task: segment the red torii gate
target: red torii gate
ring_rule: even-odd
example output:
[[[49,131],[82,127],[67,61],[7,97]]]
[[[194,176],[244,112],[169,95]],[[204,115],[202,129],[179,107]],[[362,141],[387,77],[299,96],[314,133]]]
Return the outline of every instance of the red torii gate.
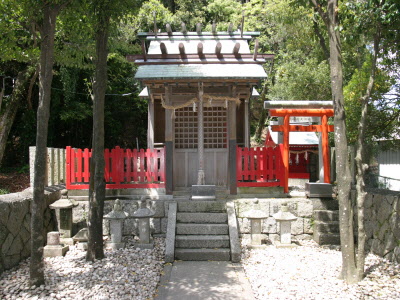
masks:
[[[287,101],[264,101],[264,109],[269,109],[269,115],[272,117],[283,117],[283,125],[271,125],[272,131],[283,132],[283,151],[282,156],[284,167],[284,192],[288,194],[289,162],[289,132],[322,132],[322,151],[324,171],[324,183],[330,183],[330,164],[329,147],[328,132],[334,132],[334,125],[328,125],[328,118],[334,115],[333,105],[331,101],[295,101],[291,102]],[[310,125],[306,126],[300,125],[290,125],[290,116],[313,117],[321,117],[321,125]],[[277,107],[286,107],[284,108],[275,108]]]

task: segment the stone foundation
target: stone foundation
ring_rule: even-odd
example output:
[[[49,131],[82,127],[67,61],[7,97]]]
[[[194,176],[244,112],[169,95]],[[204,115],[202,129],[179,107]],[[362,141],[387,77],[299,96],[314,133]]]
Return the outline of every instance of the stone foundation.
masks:
[[[30,228],[31,222],[31,211],[32,193],[30,188],[22,192],[3,195],[0,195],[0,243],[1,247],[0,258],[0,274],[5,270],[14,267],[22,260],[30,256],[30,242],[31,232]],[[61,198],[61,190],[65,188],[62,186],[53,186],[46,189],[45,196],[46,206],[43,223],[44,227],[43,237],[46,243],[47,232],[56,230],[57,222],[53,211],[48,206],[55,201]]]
[[[400,193],[386,190],[373,189],[367,191],[367,195],[365,201],[365,217],[366,243],[367,250],[375,254],[400,263]],[[355,201],[355,192],[352,197]],[[356,207],[355,209],[355,217],[356,215]]]

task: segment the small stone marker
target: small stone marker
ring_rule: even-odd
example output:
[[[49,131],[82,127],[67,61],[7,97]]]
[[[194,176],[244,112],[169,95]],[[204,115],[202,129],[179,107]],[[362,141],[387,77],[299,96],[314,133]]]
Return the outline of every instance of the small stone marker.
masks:
[[[69,250],[69,246],[64,246],[60,245],[60,233],[55,231],[51,232],[47,232],[47,244],[43,249],[43,256],[45,257],[49,257],[64,256],[67,251]]]
[[[268,218],[268,214],[259,209],[253,209],[244,213],[243,216],[249,219],[250,220],[251,230],[251,244],[250,248],[261,248],[266,246],[262,245],[262,241],[263,235],[261,234],[262,230],[262,219],[264,219]],[[259,200],[255,198],[254,204],[258,204]]]
[[[88,244],[88,228],[83,228],[73,237],[73,241],[76,242],[77,242],[77,248],[81,250],[87,250]]]
[[[275,220],[280,224],[280,243],[279,241],[275,241],[275,245],[278,247],[295,247],[296,245],[291,243],[291,222],[296,220],[298,218],[290,212],[289,212],[287,204],[282,204],[281,206],[281,210],[277,213],[272,216],[276,219]]]
[[[141,200],[140,207],[131,217],[139,219],[139,242],[137,246],[142,249],[151,249],[155,246],[150,236],[150,217],[153,217],[156,213],[145,206],[147,205],[146,200],[151,198],[148,196],[143,196]]]
[[[71,199],[60,199],[51,204],[49,208],[59,210],[59,216],[57,220],[58,226],[59,231],[61,235],[61,240],[60,240],[62,244],[73,245],[72,232],[72,223],[73,225],[72,211],[73,207],[79,206],[75,200]]]
[[[104,216],[104,219],[108,219],[110,222],[110,237],[111,235],[110,241],[106,243],[106,247],[115,250],[125,247],[125,242],[122,242],[122,238],[123,226],[124,220],[127,218],[128,214],[122,210],[122,207],[119,199],[116,199],[113,209],[110,213]]]

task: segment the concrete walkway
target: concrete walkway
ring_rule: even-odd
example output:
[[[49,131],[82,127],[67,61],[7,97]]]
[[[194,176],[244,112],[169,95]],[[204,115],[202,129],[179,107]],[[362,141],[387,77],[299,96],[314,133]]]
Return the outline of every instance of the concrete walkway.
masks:
[[[227,299],[234,299],[255,300],[248,280],[245,276],[243,269],[241,265],[223,261],[176,261],[172,264],[166,264],[164,268],[164,274],[161,278],[158,288],[158,294],[155,299],[158,300],[179,300]]]

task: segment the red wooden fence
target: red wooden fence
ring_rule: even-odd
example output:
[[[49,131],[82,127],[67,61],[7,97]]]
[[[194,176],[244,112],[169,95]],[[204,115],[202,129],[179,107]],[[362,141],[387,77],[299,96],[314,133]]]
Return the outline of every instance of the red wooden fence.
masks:
[[[113,149],[105,149],[104,153],[105,161],[105,180],[107,189],[134,188],[158,188],[165,187],[165,148],[159,149],[139,149],[122,149],[118,146]],[[89,184],[90,174],[89,170],[92,151],[88,149],[75,149],[67,146],[66,157],[67,168],[66,185],[66,189],[89,189]]]
[[[279,186],[283,186],[284,172],[282,161],[281,150],[281,145],[274,148],[270,147],[245,148],[237,147],[237,187],[260,187]]]

